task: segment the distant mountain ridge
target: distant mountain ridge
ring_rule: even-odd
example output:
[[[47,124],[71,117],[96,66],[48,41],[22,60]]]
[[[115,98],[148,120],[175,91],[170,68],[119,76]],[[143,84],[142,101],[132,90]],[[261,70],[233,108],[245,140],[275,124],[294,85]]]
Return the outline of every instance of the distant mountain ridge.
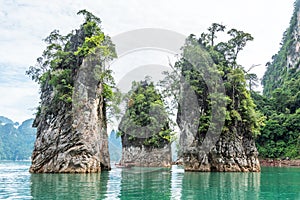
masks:
[[[21,125],[17,122],[12,122],[14,121],[4,116],[0,116],[0,160],[28,160],[31,156],[36,135],[36,129],[32,127],[33,119],[28,119],[21,123]]]
[[[10,119],[6,117],[2,116],[0,116],[0,124],[14,124],[14,122]]]

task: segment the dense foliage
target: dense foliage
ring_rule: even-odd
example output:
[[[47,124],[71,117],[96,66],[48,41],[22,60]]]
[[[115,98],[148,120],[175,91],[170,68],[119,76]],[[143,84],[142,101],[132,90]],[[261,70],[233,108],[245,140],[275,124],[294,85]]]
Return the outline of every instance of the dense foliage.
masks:
[[[30,157],[33,149],[35,137],[36,135],[36,129],[32,127],[33,119],[29,119],[25,121],[20,125],[17,123],[13,123],[12,120],[6,118],[1,116],[0,119],[0,160],[28,160]]]
[[[86,10],[82,10],[77,13],[84,16],[85,20],[78,30],[73,31],[66,36],[60,35],[58,30],[53,30],[45,40],[47,46],[42,55],[42,56],[37,59],[37,63],[35,66],[31,66],[26,73],[34,80],[40,84],[42,91],[51,88],[54,92],[53,103],[51,108],[39,108],[38,114],[43,110],[55,112],[55,106],[58,106],[59,101],[67,104],[71,104],[74,87],[74,78],[76,75],[78,69],[82,63],[84,58],[88,56],[93,56],[100,60],[101,73],[97,74],[99,82],[103,83],[103,96],[108,102],[113,96],[112,88],[114,85],[114,81],[111,75],[111,71],[107,68],[105,68],[105,62],[110,60],[116,57],[114,46],[111,41],[109,36],[104,34],[101,29],[101,20]]]
[[[162,147],[166,144],[169,144],[171,141],[172,132],[169,127],[169,123],[168,116],[165,110],[163,101],[161,96],[155,88],[154,84],[146,81],[140,82],[133,82],[132,88],[128,95],[128,103],[127,108],[125,114],[122,119],[119,126],[119,133],[122,137],[122,142],[123,146],[131,145],[134,146],[143,146],[141,145],[156,147]]]
[[[267,64],[267,70],[262,81],[264,87],[264,91],[263,95],[253,92],[252,95],[258,108],[266,117],[265,126],[261,129],[261,133],[257,140],[258,149],[261,157],[272,158],[300,158],[300,69],[300,58],[298,53],[297,55],[296,47],[299,43],[299,33],[297,33],[299,20],[297,18],[300,7],[300,0],[295,1],[295,9],[290,22],[290,26],[284,34],[279,52],[272,57],[272,61]],[[288,60],[289,56],[297,59],[294,65]]]
[[[266,116],[265,125],[261,128],[260,135],[256,138],[257,147],[261,157],[266,158],[300,158],[300,110],[299,106],[296,111],[291,113],[289,109],[282,107],[282,104],[278,102],[278,97],[274,97],[268,98],[257,93],[253,91],[252,95],[259,110]],[[285,96],[284,99],[290,98],[290,96]]]

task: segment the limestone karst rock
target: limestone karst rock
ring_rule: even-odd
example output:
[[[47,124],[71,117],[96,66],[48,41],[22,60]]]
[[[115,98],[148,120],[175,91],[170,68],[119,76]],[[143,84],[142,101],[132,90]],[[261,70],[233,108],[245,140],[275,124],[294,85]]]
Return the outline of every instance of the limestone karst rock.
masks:
[[[246,89],[246,83],[243,70],[235,65],[235,61],[231,62],[225,58],[224,51],[233,49],[223,49],[220,51],[216,48],[204,45],[211,44],[191,36],[187,38],[185,46],[183,48],[183,58],[175,64],[184,81],[182,83],[180,89],[180,96],[177,117],[177,123],[181,131],[179,143],[180,147],[179,153],[179,157],[186,171],[200,171],[207,172],[211,171],[228,172],[256,172],[260,171],[260,167],[258,159],[258,154],[254,140],[254,135],[258,125],[254,105],[249,93]]]
[[[82,10],[77,13],[85,16],[85,22],[76,30],[65,36],[60,35],[58,30],[53,31],[45,40],[48,45],[40,58],[37,59],[37,64],[28,70],[27,74],[40,84],[41,100],[37,115],[34,122],[34,126],[37,127],[37,134],[32,157],[32,164],[29,172],[36,173],[82,173],[97,172],[110,169],[110,159],[108,149],[107,121],[106,116],[108,101],[112,93],[113,79],[106,63],[116,57],[114,46],[109,37],[104,34],[101,29],[101,20],[86,10]]]

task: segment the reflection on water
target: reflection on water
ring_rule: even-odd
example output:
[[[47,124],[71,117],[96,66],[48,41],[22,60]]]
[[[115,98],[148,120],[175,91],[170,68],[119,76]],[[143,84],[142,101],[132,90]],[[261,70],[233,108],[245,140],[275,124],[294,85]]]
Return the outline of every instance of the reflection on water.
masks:
[[[171,177],[172,175],[171,182],[171,199],[174,200],[180,200],[182,196],[182,182],[184,175],[184,169],[177,166],[172,166],[172,172]]]
[[[114,169],[110,172],[104,172],[100,174],[35,174],[31,175],[31,195],[36,199],[111,199],[189,199],[194,199],[198,197],[209,199],[258,199],[260,187],[260,173],[202,173],[184,172],[183,169],[173,166],[172,170],[157,168],[144,168]]]
[[[104,173],[80,174],[32,174],[30,179],[31,181],[31,194],[34,199],[95,199],[99,198],[102,199],[106,196],[108,177],[108,173]]]
[[[184,177],[182,183],[182,193],[183,199],[192,199],[196,196],[200,196],[206,199],[258,199],[259,190],[260,186],[260,173],[203,173],[185,172]]]
[[[115,168],[108,172],[103,172],[100,174],[29,174],[28,170],[30,163],[20,162],[6,162],[0,161],[0,199],[87,199],[120,199],[124,200],[133,199],[153,199],[157,200],[164,199],[180,200],[191,199],[270,199],[300,199],[300,168],[262,168],[262,173],[202,173],[184,172],[182,168],[173,165],[172,169],[153,168],[139,168],[121,169]]]
[[[153,168],[133,167],[135,168],[125,169],[122,170],[121,189],[121,199],[170,199],[171,193],[170,189],[171,187],[171,174],[170,169],[160,168]]]
[[[121,184],[121,179],[122,179],[121,175],[122,169],[113,168],[111,172],[109,172],[109,178],[107,184],[107,189],[105,197],[105,199],[111,200],[109,199],[118,199],[120,198]]]

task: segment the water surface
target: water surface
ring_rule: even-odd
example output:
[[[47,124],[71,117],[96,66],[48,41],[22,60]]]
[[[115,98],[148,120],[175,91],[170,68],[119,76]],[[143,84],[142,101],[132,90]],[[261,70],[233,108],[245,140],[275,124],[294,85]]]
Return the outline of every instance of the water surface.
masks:
[[[109,172],[103,172],[100,174],[30,174],[28,170],[30,162],[16,162],[0,161],[0,199],[87,199],[156,199],[154,200],[166,199],[235,199],[300,199],[300,168],[278,168],[274,167],[262,168],[262,173],[202,173],[184,172],[181,168],[174,166],[169,170],[158,168],[142,168],[122,169],[114,168]]]

